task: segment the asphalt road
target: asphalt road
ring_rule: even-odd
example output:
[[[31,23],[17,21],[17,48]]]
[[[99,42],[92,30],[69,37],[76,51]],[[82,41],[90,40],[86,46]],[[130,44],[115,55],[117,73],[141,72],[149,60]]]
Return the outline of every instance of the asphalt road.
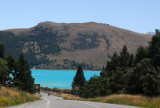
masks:
[[[11,108],[138,108],[136,107],[129,106],[119,105],[110,104],[102,103],[94,102],[82,101],[68,100],[64,100],[60,97],[57,97],[52,95],[48,96],[49,95],[45,93],[41,93],[42,98],[43,99],[35,102],[33,102],[24,104],[12,107],[8,107]]]

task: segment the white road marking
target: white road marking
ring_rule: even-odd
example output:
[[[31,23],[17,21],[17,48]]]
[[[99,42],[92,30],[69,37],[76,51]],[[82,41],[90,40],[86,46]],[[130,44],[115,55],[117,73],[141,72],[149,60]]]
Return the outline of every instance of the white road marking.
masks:
[[[48,99],[45,97],[44,96],[44,100],[48,101],[47,102],[47,107],[49,107],[49,103],[50,103]]]
[[[85,102],[81,102],[77,101],[77,102],[82,103],[88,105],[95,107],[99,108],[98,107],[100,106],[95,105]]]

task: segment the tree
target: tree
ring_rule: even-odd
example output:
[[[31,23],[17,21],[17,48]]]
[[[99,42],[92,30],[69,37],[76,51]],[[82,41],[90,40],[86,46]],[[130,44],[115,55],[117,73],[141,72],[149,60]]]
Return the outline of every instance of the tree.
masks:
[[[136,61],[134,62],[137,63],[143,59],[148,58],[148,50],[142,46],[140,46],[137,50],[135,58]]]
[[[144,59],[140,61],[141,62],[137,64],[135,68],[134,67],[132,71],[131,69],[130,75],[128,77],[129,81],[128,82],[128,88],[126,89],[128,93],[133,94],[142,94],[148,96],[156,96],[160,94],[160,87],[159,89],[160,85],[160,73],[156,71],[156,70],[151,64],[150,60],[148,59]]]
[[[152,38],[152,39],[149,43],[149,48],[148,46],[149,53],[149,57],[151,60],[152,65],[157,69],[158,66],[160,66],[160,61],[159,63],[160,59],[160,30],[156,29],[156,33]]]
[[[119,58],[116,52],[115,52],[112,58],[111,62],[107,62],[107,67],[105,67],[109,70],[114,70],[115,72],[116,68],[117,64],[118,66]]]
[[[9,55],[7,58],[7,62],[8,70],[8,74],[12,74],[13,77],[13,74],[15,70],[14,71],[15,67],[15,63],[16,61],[12,55]]]
[[[134,63],[135,59],[133,54],[131,54],[130,57],[128,65],[130,67],[132,67]]]
[[[123,70],[128,66],[130,55],[128,52],[126,45],[124,45],[121,52],[120,51],[119,64],[121,66]]]
[[[0,43],[0,58],[4,59],[5,49],[3,48],[5,48],[3,44]]]
[[[84,87],[86,83],[86,79],[85,79],[83,70],[81,65],[80,64],[78,68],[75,76],[72,83],[72,87],[73,89],[74,85],[80,85],[80,87]]]
[[[93,76],[95,77],[91,77],[90,79],[86,84],[85,88],[82,88],[80,96],[83,97],[87,98],[96,97],[100,96],[101,93],[100,84],[101,86],[100,79],[98,76]]]
[[[4,86],[5,85],[5,81],[7,81],[9,77],[9,75],[7,71],[8,71],[7,62],[0,58],[0,84],[1,82]]]
[[[33,93],[34,92],[33,89],[34,84],[34,80],[31,75],[31,71],[28,63],[27,62],[24,58],[23,54],[21,54],[19,58],[19,74],[17,74],[17,77],[19,81],[20,85],[19,85],[22,90]]]

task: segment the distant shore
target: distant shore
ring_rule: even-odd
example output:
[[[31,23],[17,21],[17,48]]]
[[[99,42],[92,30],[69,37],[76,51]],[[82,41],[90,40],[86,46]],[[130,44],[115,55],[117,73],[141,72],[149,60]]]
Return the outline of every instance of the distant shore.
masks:
[[[30,70],[62,70],[66,71],[64,70],[69,71],[76,71],[78,70],[66,69],[39,69],[33,68]],[[103,70],[82,70],[85,71],[100,71],[101,72]]]

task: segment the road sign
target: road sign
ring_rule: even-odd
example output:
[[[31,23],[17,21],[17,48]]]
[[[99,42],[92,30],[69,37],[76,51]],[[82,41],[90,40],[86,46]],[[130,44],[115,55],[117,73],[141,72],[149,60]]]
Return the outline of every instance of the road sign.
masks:
[[[76,91],[79,90],[79,86],[75,86],[75,89]]]
[[[34,91],[35,93],[39,93],[40,91],[40,84],[34,84]]]
[[[74,88],[74,93],[75,95],[79,95],[80,93],[80,86],[79,85],[75,85]]]

